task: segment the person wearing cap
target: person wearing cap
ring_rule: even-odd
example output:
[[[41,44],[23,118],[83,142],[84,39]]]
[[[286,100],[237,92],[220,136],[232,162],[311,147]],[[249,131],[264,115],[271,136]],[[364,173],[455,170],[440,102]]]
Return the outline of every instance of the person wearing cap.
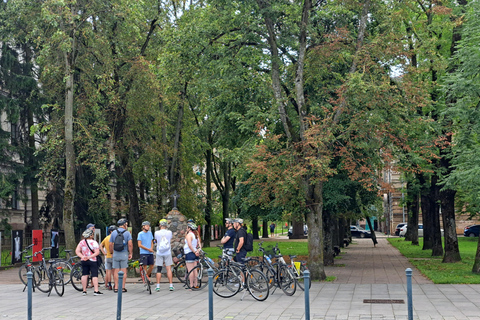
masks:
[[[232,219],[226,217],[225,222],[225,223],[227,230],[224,236],[222,237],[221,242],[223,245],[223,249],[225,254],[229,255],[229,257],[232,257],[234,253],[234,242],[236,234],[235,230],[233,227]]]
[[[86,296],[87,294],[87,284],[89,275],[93,276],[92,277],[92,281],[94,288],[94,296],[100,295],[104,294],[99,291],[98,284],[98,270],[97,257],[100,253],[99,248],[99,244],[93,239],[94,235],[92,229],[86,229],[82,235],[83,239],[78,244],[75,251],[76,255],[80,258],[82,267],[82,276],[81,280],[83,289],[83,295]]]
[[[234,220],[234,228],[236,231],[236,236],[234,246],[236,255],[235,256],[235,260],[236,262],[244,264],[245,263],[243,259],[246,257],[247,252],[244,246],[246,240],[247,234],[244,228],[243,227],[243,219],[238,218]]]
[[[153,242],[153,236],[150,230],[150,222],[145,220],[142,224],[142,231],[138,232],[137,241],[140,253],[140,262],[143,258],[143,267],[146,271],[148,277],[150,277],[153,270],[154,260],[153,251],[154,253],[153,247],[154,249]],[[148,270],[147,268],[148,265]]]
[[[155,232],[155,239],[157,244],[156,257],[155,263],[157,267],[156,278],[156,291],[159,292],[160,290],[161,272],[164,264],[167,271],[167,277],[169,281],[169,290],[174,291],[173,281],[173,277],[171,267],[173,263],[171,248],[172,231],[168,230],[168,221],[165,219],[161,219],[159,222],[160,230]]]
[[[191,222],[187,224],[187,232],[185,238],[184,252],[185,254],[185,260],[187,271],[188,272],[196,266],[198,257],[199,257],[200,251],[198,247],[198,241],[196,232],[197,228],[196,224]],[[191,287],[197,287],[197,275],[194,271],[190,275],[190,281]]]
[[[133,247],[132,236],[128,230],[128,221],[123,218],[117,221],[118,228],[111,234],[109,242],[110,251],[113,252],[112,259],[112,265],[115,285],[114,292],[117,292],[119,288],[118,278],[118,274],[121,270],[124,274],[122,288],[122,292],[127,292],[125,287],[127,275],[128,260],[132,259],[133,253]],[[124,247],[122,251],[114,251],[114,245],[115,239],[120,231],[123,235],[124,239]]]
[[[95,224],[91,223],[89,223],[88,225],[87,223],[86,229],[92,229],[90,230],[95,231]]]
[[[116,230],[116,226],[112,225],[108,227],[108,234],[103,240],[100,245],[100,250],[105,256],[105,267],[106,273],[105,286],[107,290],[112,290],[111,280],[113,275],[112,273],[113,253],[110,249],[109,241],[111,236],[111,233]]]

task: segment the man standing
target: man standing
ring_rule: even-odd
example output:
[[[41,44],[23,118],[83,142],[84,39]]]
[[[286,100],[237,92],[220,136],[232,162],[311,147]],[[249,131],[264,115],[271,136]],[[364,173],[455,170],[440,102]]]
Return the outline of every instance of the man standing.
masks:
[[[243,264],[245,263],[243,259],[246,257],[247,252],[244,246],[245,244],[246,238],[247,236],[246,231],[243,227],[243,219],[238,218],[234,220],[234,227],[236,231],[235,246],[235,253],[236,251],[235,261]]]
[[[112,265],[113,261],[112,256],[113,258],[113,253],[110,249],[110,245],[109,243],[112,232],[116,230],[116,226],[112,225],[108,227],[108,234],[103,240],[100,245],[100,250],[105,256],[105,266],[106,274],[105,285],[107,290],[112,290],[111,280],[112,276]]]
[[[274,222],[272,222],[270,226],[270,231],[272,239],[274,236],[275,228],[276,226]]]
[[[154,260],[153,255],[154,250],[153,249],[153,236],[150,230],[150,222],[145,220],[142,224],[142,231],[138,234],[137,238],[138,246],[140,250],[140,262],[143,258],[143,267],[146,271],[148,277],[150,277],[153,269]],[[147,268],[148,265],[148,270]]]
[[[110,251],[113,252],[112,261],[113,259],[112,265],[114,276],[115,287],[114,292],[118,292],[119,285],[118,280],[118,274],[121,270],[124,274],[122,288],[122,292],[127,292],[125,287],[127,275],[128,260],[132,259],[133,253],[133,248],[132,237],[129,231],[127,230],[128,226],[128,221],[123,218],[117,221],[118,229],[112,232],[109,243],[110,247]],[[123,236],[123,250],[114,250],[115,238],[121,233]]]
[[[234,253],[234,242],[236,234],[234,227],[233,229],[233,224],[231,219],[229,218],[225,218],[226,222],[225,223],[227,230],[224,236],[222,237],[221,242],[223,246],[224,253],[232,257]]]
[[[172,291],[174,290],[173,283],[173,277],[171,267],[173,263],[171,248],[172,231],[168,230],[167,227],[168,223],[166,219],[159,220],[160,230],[155,232],[155,239],[157,244],[156,263],[157,268],[156,277],[156,291],[159,292],[160,288],[161,272],[164,263],[167,271],[167,277],[169,281],[169,290]]]

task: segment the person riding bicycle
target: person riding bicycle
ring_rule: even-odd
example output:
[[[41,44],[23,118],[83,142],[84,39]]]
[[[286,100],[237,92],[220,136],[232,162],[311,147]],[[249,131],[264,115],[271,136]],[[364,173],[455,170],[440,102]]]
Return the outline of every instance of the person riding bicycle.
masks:
[[[156,279],[156,292],[160,291],[160,287],[161,273],[163,265],[165,265],[167,272],[167,277],[169,281],[169,290],[172,291],[174,290],[173,281],[173,276],[171,267],[173,263],[171,248],[172,231],[168,230],[168,221],[165,219],[161,219],[159,222],[160,230],[155,232],[155,239],[157,244],[156,257],[156,264],[157,268]]]
[[[230,255],[228,256],[232,257],[234,253],[234,242],[236,234],[234,227],[233,229],[233,224],[232,219],[226,217],[225,222],[225,223],[227,230],[224,236],[222,237],[221,242],[223,245],[223,249],[224,253]]]
[[[92,278],[92,282],[94,286],[94,295],[102,295],[103,293],[99,291],[98,286],[98,270],[97,257],[100,253],[99,248],[99,244],[93,239],[94,235],[93,231],[91,229],[87,229],[83,232],[82,236],[84,239],[79,242],[75,251],[77,255],[81,259],[82,271],[82,279],[81,277],[84,297],[87,293],[87,285],[89,274]]]

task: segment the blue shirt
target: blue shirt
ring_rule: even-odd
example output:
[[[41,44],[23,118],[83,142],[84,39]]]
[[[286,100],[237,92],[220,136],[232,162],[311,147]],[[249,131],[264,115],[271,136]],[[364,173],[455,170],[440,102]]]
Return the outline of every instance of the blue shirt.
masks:
[[[230,237],[228,241],[224,244],[224,248],[227,249],[231,248],[232,250],[233,248],[234,242],[236,235],[235,229],[233,228],[231,228],[227,230],[225,236],[226,236]]]
[[[127,247],[128,241],[132,240],[132,237],[129,231],[128,230],[124,232],[123,231],[124,243],[124,250],[121,251],[123,252],[128,251],[128,245]],[[118,233],[118,231],[122,231],[126,229],[120,228],[116,229],[118,230],[113,231],[110,237],[110,243],[114,243],[114,241]]]
[[[141,244],[145,247],[151,249],[152,249],[152,244],[153,236],[151,232],[150,231],[146,232],[143,231],[139,232],[137,237],[137,241],[141,241]],[[140,254],[153,254],[153,252],[151,252],[142,248],[140,248]]]

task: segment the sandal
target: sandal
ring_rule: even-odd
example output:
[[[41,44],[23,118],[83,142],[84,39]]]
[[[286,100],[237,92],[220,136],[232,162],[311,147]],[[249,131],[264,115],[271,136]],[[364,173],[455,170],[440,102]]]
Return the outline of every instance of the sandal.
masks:
[[[122,292],[127,292],[127,290],[128,289],[124,288],[123,287]]]
[[[114,293],[117,293],[119,291],[117,289],[113,289]]]

